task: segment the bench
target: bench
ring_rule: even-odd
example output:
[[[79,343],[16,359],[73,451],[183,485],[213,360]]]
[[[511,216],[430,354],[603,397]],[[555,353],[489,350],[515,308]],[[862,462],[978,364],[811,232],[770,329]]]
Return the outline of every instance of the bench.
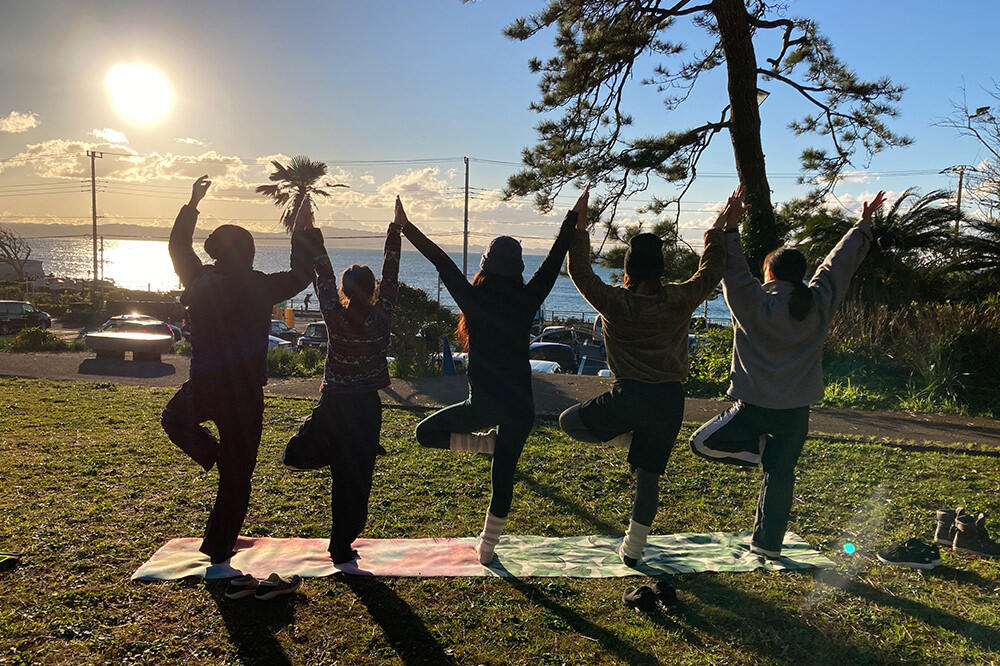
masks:
[[[132,352],[132,360],[161,362],[161,354],[171,351],[174,342],[173,335],[151,333],[106,331],[87,334],[85,341],[86,345],[97,354],[97,359],[111,359],[124,360],[126,352]]]

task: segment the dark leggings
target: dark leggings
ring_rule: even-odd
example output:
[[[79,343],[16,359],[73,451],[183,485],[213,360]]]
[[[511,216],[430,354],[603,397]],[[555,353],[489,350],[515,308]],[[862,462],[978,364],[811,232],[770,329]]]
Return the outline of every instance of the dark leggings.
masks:
[[[161,424],[173,443],[206,469],[216,462],[219,474],[218,493],[208,521],[200,550],[216,562],[227,560],[234,549],[247,512],[251,490],[251,478],[255,467],[262,429],[263,401],[261,386],[233,382],[230,386],[198,385],[188,380],[168,403],[161,416]],[[199,424],[214,420],[220,435],[218,442]]]
[[[445,408],[425,418],[416,426],[416,439],[422,447],[449,449],[451,433],[468,433],[487,429],[496,426],[498,430],[491,469],[492,491],[489,512],[502,519],[508,515],[512,502],[514,475],[517,463],[533,424],[534,416],[532,408],[513,410],[491,399],[475,398],[471,396],[465,401]]]
[[[643,525],[651,526],[656,514],[658,506],[658,485],[659,475],[635,466],[635,471],[637,487],[632,510],[632,520]],[[603,441],[591,431],[583,422],[579,412],[582,405],[577,404],[564,411],[559,418],[560,427],[570,436],[579,441],[590,443],[598,443]]]

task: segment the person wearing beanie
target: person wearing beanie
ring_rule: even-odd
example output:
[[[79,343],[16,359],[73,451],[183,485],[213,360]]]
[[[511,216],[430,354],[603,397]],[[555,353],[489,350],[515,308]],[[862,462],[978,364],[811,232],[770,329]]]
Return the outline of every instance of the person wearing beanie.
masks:
[[[380,444],[381,402],[378,390],[390,386],[386,354],[390,340],[391,320],[399,292],[398,273],[400,256],[402,207],[397,197],[394,220],[387,229],[381,278],[377,286],[373,272],[368,266],[355,264],[343,271],[339,291],[335,274],[325,251],[315,267],[315,288],[328,333],[327,356],[319,403],[285,447],[282,457],[283,464],[293,472],[329,467],[332,479],[332,524],[328,549],[334,564],[344,564],[358,556],[351,544],[361,533],[366,523],[376,457],[386,453]]]
[[[462,311],[457,336],[469,354],[468,368],[469,396],[467,400],[434,413],[417,425],[415,435],[420,446],[493,455],[491,470],[492,495],[477,549],[480,562],[485,565],[491,562],[511,506],[515,468],[533,424],[534,409],[529,358],[530,327],[534,316],[555,283],[569,247],[577,217],[585,203],[582,198],[567,215],[547,256],[526,285],[521,277],[524,267],[520,242],[503,235],[492,240],[480,263],[480,269],[470,283],[449,256],[404,218],[403,234],[437,269],[442,281]],[[475,432],[489,428],[489,433]]]
[[[261,437],[263,409],[262,385],[266,384],[266,354],[272,306],[299,293],[310,283],[314,260],[322,250],[322,237],[305,216],[292,232],[290,271],[266,274],[253,270],[254,244],[249,231],[235,225],[222,225],[205,240],[205,250],[215,263],[204,266],[191,246],[198,215],[197,207],[211,184],[206,174],[195,181],[190,202],[181,208],[170,234],[168,247],[175,271],[185,289],[179,301],[187,307],[192,351],[189,378],[166,406],[161,415],[161,423],[171,441],[208,472],[217,463],[219,474],[218,491],[200,549],[215,564],[230,558],[248,509],[251,481]],[[220,432],[217,440],[201,423],[213,421]]]
[[[608,364],[615,378],[611,391],[569,408],[560,415],[560,426],[568,434],[581,442],[607,442],[628,449],[627,458],[636,476],[636,490],[630,523],[618,552],[628,566],[637,566],[659,504],[658,485],[681,425],[684,406],[683,382],[688,373],[688,335],[691,313],[713,292],[724,271],[723,222],[735,213],[731,198],[711,229],[705,233],[705,247],[696,273],[684,283],[661,283],[664,270],[662,240],[654,234],[642,233],[631,238],[625,257],[624,287],[607,286],[592,270],[589,233],[585,215],[577,219],[577,228],[569,254],[569,273],[576,287],[601,316]]]
[[[806,261],[801,252],[793,248],[779,248],[766,256],[763,267],[764,284],[752,276],[743,252],[737,217],[726,224],[727,265],[723,278],[723,293],[733,317],[734,341],[728,395],[736,401],[728,410],[701,426],[689,439],[692,452],[710,461],[762,467],[763,476],[749,550],[770,560],[780,556],[791,509],[796,465],[808,433],[809,405],[823,397],[822,349],[831,319],[847,293],[852,277],[869,251],[872,239],[871,218],[884,202],[884,192],[879,192],[871,203],[865,202],[861,220],[842,237],[805,285]]]

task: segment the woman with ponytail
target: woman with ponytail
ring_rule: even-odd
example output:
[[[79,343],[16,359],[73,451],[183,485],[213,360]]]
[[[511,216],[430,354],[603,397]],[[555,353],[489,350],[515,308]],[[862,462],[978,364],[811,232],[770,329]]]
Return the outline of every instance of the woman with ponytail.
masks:
[[[332,477],[332,523],[329,551],[334,564],[348,563],[358,555],[351,545],[365,526],[376,456],[386,453],[380,444],[381,401],[377,390],[390,385],[386,359],[392,314],[397,300],[402,208],[397,197],[394,221],[387,230],[381,281],[377,284],[369,266],[354,264],[342,272],[340,290],[325,249],[315,267],[315,286],[328,334],[327,354],[321,400],[283,451],[282,462],[293,471],[315,470],[329,465]],[[310,206],[302,206],[299,214],[310,214]]]
[[[501,236],[492,240],[480,263],[480,268],[470,284],[451,258],[402,215],[403,233],[411,242],[437,269],[442,281],[462,311],[458,332],[460,340],[469,353],[468,376],[470,391],[468,400],[438,411],[425,419],[416,427],[416,438],[421,446],[479,453],[492,454],[492,496],[477,551],[481,564],[490,563],[511,506],[515,468],[533,424],[534,409],[529,358],[529,332],[533,318],[555,283],[569,247],[577,217],[586,206],[585,193],[565,218],[552,248],[532,278],[525,284],[522,277],[524,267],[520,243],[511,237]],[[473,431],[492,429],[484,435]]]
[[[884,192],[879,192],[871,203],[865,202],[862,217],[829,253],[806,285],[806,260],[800,251],[783,247],[768,254],[763,265],[764,284],[753,277],[745,258],[738,230],[739,215],[726,228],[727,267],[723,276],[723,292],[733,318],[734,338],[729,396],[736,401],[729,409],[701,427],[690,437],[692,452],[709,460],[747,466],[760,464],[764,472],[750,548],[751,552],[771,559],[779,557],[789,517],[794,487],[794,470],[808,432],[809,405],[823,397],[822,350],[831,318],[847,292],[850,280],[868,253],[872,238],[871,217],[884,203]],[[742,185],[738,202],[742,209]]]

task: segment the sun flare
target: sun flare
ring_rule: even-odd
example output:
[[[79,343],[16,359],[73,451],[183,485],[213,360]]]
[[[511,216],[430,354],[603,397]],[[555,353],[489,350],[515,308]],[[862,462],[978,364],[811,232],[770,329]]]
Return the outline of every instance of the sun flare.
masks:
[[[153,124],[160,120],[170,111],[174,101],[173,91],[169,83],[160,71],[149,65],[141,63],[120,63],[113,66],[106,75],[105,84],[115,108],[128,119],[140,124]]]

